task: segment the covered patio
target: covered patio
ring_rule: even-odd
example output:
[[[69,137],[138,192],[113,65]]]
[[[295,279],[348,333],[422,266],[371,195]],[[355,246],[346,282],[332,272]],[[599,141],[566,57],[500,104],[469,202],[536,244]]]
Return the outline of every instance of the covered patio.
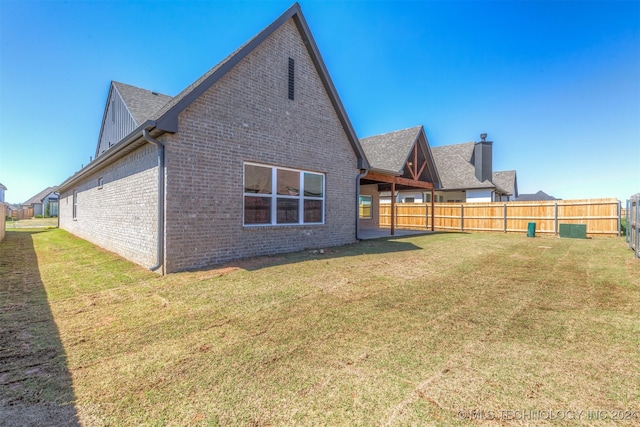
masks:
[[[374,202],[378,206],[371,206],[371,212],[376,211],[373,215],[379,214],[380,192],[391,192],[391,217],[390,230],[379,228],[379,221],[372,221],[371,226],[365,226],[359,227],[359,235],[369,232],[369,229],[378,230],[370,234],[378,234],[384,231],[396,236],[396,222],[395,205],[397,192],[414,190],[430,194],[431,205],[432,227],[434,222],[434,190],[440,186],[440,181],[423,126],[411,128],[362,139],[361,144],[371,167],[360,180],[360,186],[368,186],[370,202]],[[367,217],[360,216],[360,220],[370,221],[371,216]]]

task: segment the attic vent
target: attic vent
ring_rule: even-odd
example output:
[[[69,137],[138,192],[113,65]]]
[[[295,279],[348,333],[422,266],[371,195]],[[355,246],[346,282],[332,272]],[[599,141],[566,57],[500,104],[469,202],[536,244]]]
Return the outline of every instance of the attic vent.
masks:
[[[294,59],[289,57],[288,62],[288,99],[293,100],[294,100]]]

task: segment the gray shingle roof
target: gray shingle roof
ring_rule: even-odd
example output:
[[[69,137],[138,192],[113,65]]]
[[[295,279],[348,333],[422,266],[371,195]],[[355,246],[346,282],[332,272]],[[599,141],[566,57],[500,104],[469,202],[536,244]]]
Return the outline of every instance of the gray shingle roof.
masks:
[[[361,139],[360,142],[371,167],[371,168],[390,172],[397,174],[402,173],[406,161],[412,147],[422,130],[422,126],[419,126],[411,128],[374,136]]]
[[[489,181],[480,182],[475,175],[475,167],[471,162],[473,156],[475,144],[474,142],[465,143],[436,147],[432,147],[432,152],[440,178],[442,183],[443,189],[447,190],[475,188],[493,188],[496,186]]]
[[[30,199],[23,203],[23,205],[31,205],[35,203],[42,203],[43,199],[48,195],[51,193],[56,191],[58,187],[56,186],[51,186],[53,187],[48,187],[34,196],[30,198]]]
[[[516,176],[516,170],[511,170],[509,171],[503,171],[493,172],[492,182],[497,186],[503,190],[508,194],[516,197],[518,196]]]
[[[160,109],[173,99],[171,96],[166,95],[119,82],[113,81],[113,85],[118,91],[137,124],[138,125],[149,119]]]
[[[534,201],[555,200],[562,200],[557,198],[556,198],[542,191],[538,191],[537,193],[533,194],[521,194],[517,197],[516,201]]]

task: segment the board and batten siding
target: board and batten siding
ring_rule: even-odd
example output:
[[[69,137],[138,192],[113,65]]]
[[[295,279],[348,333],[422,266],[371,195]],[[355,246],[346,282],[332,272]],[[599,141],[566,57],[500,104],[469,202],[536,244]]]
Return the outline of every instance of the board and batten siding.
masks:
[[[109,96],[108,104],[104,119],[102,131],[99,141],[99,147],[95,155],[98,156],[108,150],[110,146],[115,144],[131,133],[136,127],[138,126],[124,102],[116,87],[113,86]]]

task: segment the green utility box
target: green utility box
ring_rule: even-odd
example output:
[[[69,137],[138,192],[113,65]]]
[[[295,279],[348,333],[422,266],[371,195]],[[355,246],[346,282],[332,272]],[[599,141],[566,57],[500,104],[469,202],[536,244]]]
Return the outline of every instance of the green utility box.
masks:
[[[559,233],[560,237],[567,238],[579,238],[586,239],[586,224],[559,224]]]
[[[536,224],[535,222],[531,222],[529,223],[528,224],[527,233],[527,237],[535,237]]]

